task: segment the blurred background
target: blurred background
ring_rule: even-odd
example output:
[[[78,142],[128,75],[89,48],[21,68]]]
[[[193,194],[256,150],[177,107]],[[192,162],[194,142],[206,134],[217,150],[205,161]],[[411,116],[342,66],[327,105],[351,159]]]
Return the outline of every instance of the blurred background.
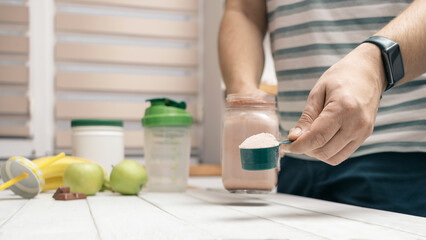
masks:
[[[0,160],[16,155],[32,158],[63,152],[71,154],[71,133],[70,120],[77,118],[94,118],[117,119],[124,121],[126,157],[143,160],[143,131],[141,119],[147,106],[146,99],[157,97],[164,97],[187,102],[188,110],[194,117],[195,123],[192,128],[192,163],[220,164],[221,134],[221,123],[224,106],[224,86],[222,82],[218,63],[217,46],[218,31],[224,5],[224,0],[51,0],[0,0]],[[262,82],[267,87],[274,86],[276,82],[267,38],[265,44],[267,60]]]

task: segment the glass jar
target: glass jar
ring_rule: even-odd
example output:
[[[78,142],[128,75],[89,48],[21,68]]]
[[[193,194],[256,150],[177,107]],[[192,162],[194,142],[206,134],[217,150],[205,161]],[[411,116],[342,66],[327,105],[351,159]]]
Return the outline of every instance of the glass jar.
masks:
[[[276,107],[275,96],[269,95],[263,97],[232,94],[227,96],[226,109],[223,120],[222,157],[222,181],[225,188],[229,191],[235,193],[256,193],[269,192],[275,188],[277,180],[277,169],[272,169],[257,171],[248,171],[242,169],[239,146],[246,138],[263,132],[273,134],[278,140],[279,134],[279,122]]]

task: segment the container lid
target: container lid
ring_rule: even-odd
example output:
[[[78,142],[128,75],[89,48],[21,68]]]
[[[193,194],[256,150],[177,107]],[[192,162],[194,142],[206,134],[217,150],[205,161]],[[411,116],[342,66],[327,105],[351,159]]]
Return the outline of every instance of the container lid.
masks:
[[[142,120],[142,124],[144,127],[161,126],[182,126],[191,125],[193,122],[192,116],[186,111],[186,102],[176,102],[170,99],[166,98],[147,99],[151,104],[151,106],[145,110],[145,114]]]
[[[119,120],[115,120],[99,119],[73,119],[71,122],[71,127],[90,126],[112,126],[123,127],[123,121]]]
[[[41,191],[45,184],[45,180],[42,171],[31,161],[23,157],[11,157],[4,165],[1,169],[1,175],[4,182],[6,182],[20,175],[24,172],[28,173],[28,177],[9,187],[14,193],[28,199],[34,197]]]

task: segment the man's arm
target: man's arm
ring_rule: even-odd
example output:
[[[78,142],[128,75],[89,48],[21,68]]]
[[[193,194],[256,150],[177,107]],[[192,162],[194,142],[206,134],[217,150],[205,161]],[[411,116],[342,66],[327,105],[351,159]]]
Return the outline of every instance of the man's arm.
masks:
[[[386,88],[386,80],[380,50],[375,44],[365,43],[357,47],[341,60],[328,69],[320,78],[310,92],[304,111],[295,128],[290,131],[289,139],[295,140],[292,144],[284,147],[285,150],[295,153],[303,153],[312,156],[332,165],[337,165],[349,157],[365,140],[372,133],[381,95]],[[398,43],[401,49],[406,74],[400,84],[407,82],[426,71],[426,0],[416,0],[402,13],[376,34],[377,35],[386,37]]]
[[[259,81],[263,71],[264,63],[263,40],[267,29],[266,10],[266,3],[262,0],[228,0],[226,4],[226,9],[222,21],[219,34],[219,57],[222,74],[227,89],[227,93],[253,93],[258,91]]]
[[[375,35],[386,37],[398,43],[400,46],[405,69],[405,78],[397,84],[400,85],[409,81],[426,72],[426,1],[422,0],[416,0],[402,13],[398,17],[393,20]]]

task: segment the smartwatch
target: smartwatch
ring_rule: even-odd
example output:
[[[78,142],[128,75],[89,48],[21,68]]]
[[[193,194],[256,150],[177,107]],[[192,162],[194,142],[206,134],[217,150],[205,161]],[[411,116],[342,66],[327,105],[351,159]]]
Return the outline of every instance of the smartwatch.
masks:
[[[380,36],[373,36],[362,42],[364,43],[366,42],[374,44],[381,49],[381,55],[386,76],[387,84],[385,91],[389,90],[391,88],[399,82],[403,78],[405,74],[404,69],[402,56],[399,45],[395,42],[387,38]]]

